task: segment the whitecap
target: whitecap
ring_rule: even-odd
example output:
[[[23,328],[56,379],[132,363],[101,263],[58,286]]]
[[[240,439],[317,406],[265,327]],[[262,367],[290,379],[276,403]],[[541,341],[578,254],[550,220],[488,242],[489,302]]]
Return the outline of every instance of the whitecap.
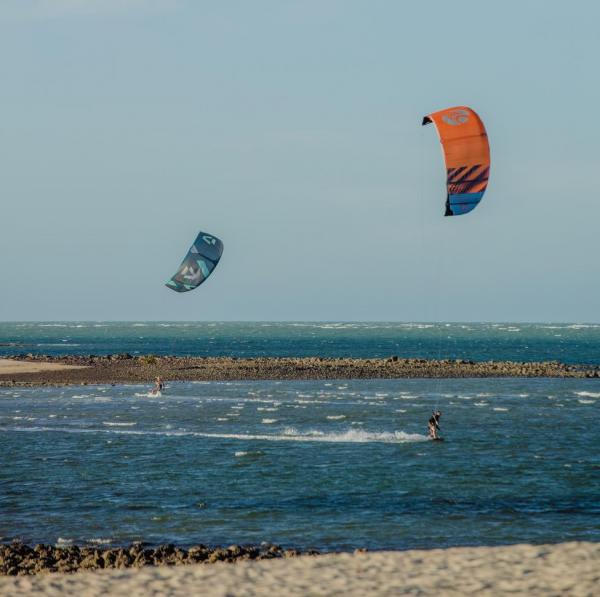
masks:
[[[600,398],[600,392],[599,392],[598,392],[578,391],[580,392],[574,392],[576,395],[584,397],[596,398]]]
[[[263,424],[272,424],[277,422],[277,419],[275,419],[263,418],[261,422]]]
[[[509,410],[508,408],[500,407],[495,407],[491,410],[498,412],[508,412]]]
[[[87,541],[87,542],[91,544],[98,545],[106,545],[112,543],[112,539],[108,538],[93,538]]]
[[[429,437],[416,433],[407,433],[402,431],[386,432],[371,432],[363,430],[351,429],[347,431],[338,433],[325,433],[314,429],[303,433],[289,427],[281,434],[246,434],[195,432],[183,430],[173,431],[146,431],[114,428],[106,429],[62,428],[38,427],[16,427],[10,431],[33,432],[55,432],[91,434],[106,433],[118,435],[183,437],[196,437],[222,439],[235,439],[247,441],[255,440],[262,441],[283,441],[341,443],[403,443],[428,441]]]
[[[326,418],[330,420],[338,420],[345,419],[346,417],[346,415],[328,415]]]
[[[134,426],[138,423],[134,422],[103,422],[103,425],[114,427],[129,427]]]
[[[581,404],[595,404],[595,400],[578,399],[578,402]]]

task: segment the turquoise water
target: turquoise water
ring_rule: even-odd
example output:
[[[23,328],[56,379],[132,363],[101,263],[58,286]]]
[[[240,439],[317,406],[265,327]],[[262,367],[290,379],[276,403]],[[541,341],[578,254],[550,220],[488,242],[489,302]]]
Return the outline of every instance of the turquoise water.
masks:
[[[98,322],[30,322],[26,323],[0,323],[0,354],[36,353],[57,355],[70,354],[107,354],[114,353],[252,357],[263,356],[304,356],[377,358],[395,354],[405,358],[457,358],[475,360],[514,360],[518,361],[557,360],[567,363],[600,364],[600,324],[547,324],[437,323],[296,323],[140,322],[120,323]]]
[[[267,541],[293,546],[333,550],[427,547],[577,540],[600,541],[600,382],[582,379],[461,379],[457,380],[413,380],[172,383],[161,398],[146,397],[147,387],[137,386],[0,389],[0,535],[4,541],[19,538],[28,542],[120,544],[133,541],[224,544]],[[433,408],[441,408],[444,442],[429,442],[425,436],[426,421]]]

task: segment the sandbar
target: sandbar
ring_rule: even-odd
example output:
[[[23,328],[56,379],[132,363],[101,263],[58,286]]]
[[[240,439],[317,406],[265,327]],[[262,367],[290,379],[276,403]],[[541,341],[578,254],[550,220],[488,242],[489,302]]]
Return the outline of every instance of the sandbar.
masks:
[[[537,377],[576,378],[600,378],[600,365],[580,365],[566,364],[555,361],[534,362],[448,360],[429,360],[394,356],[370,359],[350,358],[295,357],[275,358],[191,357],[117,354],[101,356],[55,356],[31,355],[10,355],[1,361],[11,361],[0,370],[0,386],[19,386],[151,383],[157,375],[167,381],[299,380],[352,379]]]
[[[85,367],[81,365],[72,365],[54,362],[30,361],[21,361],[9,359],[0,359],[0,375],[24,374],[50,372],[80,369]]]

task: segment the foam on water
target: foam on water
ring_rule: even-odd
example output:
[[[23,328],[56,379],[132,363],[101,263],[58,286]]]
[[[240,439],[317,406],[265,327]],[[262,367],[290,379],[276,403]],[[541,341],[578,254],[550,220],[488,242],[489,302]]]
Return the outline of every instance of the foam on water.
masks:
[[[88,544],[89,543],[93,545],[108,545],[112,543],[114,539],[108,538],[93,538],[88,540]]]
[[[181,430],[177,431],[155,431],[127,430],[120,428],[103,429],[77,428],[55,428],[36,426],[34,427],[14,427],[10,428],[0,427],[0,431],[30,432],[55,432],[79,434],[99,434],[106,433],[120,435],[151,436],[180,437],[196,437],[222,439],[270,441],[303,442],[364,443],[404,443],[430,441],[427,436],[417,433],[407,433],[402,431],[386,432],[370,432],[362,430],[350,430],[338,433],[329,433],[318,430],[310,430],[302,433],[293,428],[287,428],[279,434],[213,433]]]

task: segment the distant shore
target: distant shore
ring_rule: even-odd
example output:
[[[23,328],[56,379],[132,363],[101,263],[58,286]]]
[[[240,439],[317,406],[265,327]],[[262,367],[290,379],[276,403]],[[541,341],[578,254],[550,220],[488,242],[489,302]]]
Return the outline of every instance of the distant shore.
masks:
[[[109,594],[128,595],[242,595],[269,596],[283,594],[290,596],[317,595],[344,595],[348,597],[368,595],[502,595],[592,595],[597,593],[600,561],[600,544],[571,542],[553,545],[514,545],[498,547],[475,547],[387,552],[331,554],[318,556],[280,557],[266,561],[243,561],[232,564],[219,562],[210,565],[198,564],[179,566],[146,566],[140,569],[118,569],[83,572],[75,574],[55,573],[0,578],[0,593],[8,595],[74,595],[86,597]]]
[[[286,380],[349,379],[442,378],[536,377],[545,378],[600,378],[600,365],[569,365],[558,362],[533,362],[446,360],[406,359],[395,356],[377,359],[329,358],[310,357],[304,358],[253,358],[241,359],[222,357],[132,356],[128,354],[101,356],[69,356],[25,355],[19,354],[0,359],[0,386],[74,385],[128,383],[151,383],[157,375],[166,381]]]

